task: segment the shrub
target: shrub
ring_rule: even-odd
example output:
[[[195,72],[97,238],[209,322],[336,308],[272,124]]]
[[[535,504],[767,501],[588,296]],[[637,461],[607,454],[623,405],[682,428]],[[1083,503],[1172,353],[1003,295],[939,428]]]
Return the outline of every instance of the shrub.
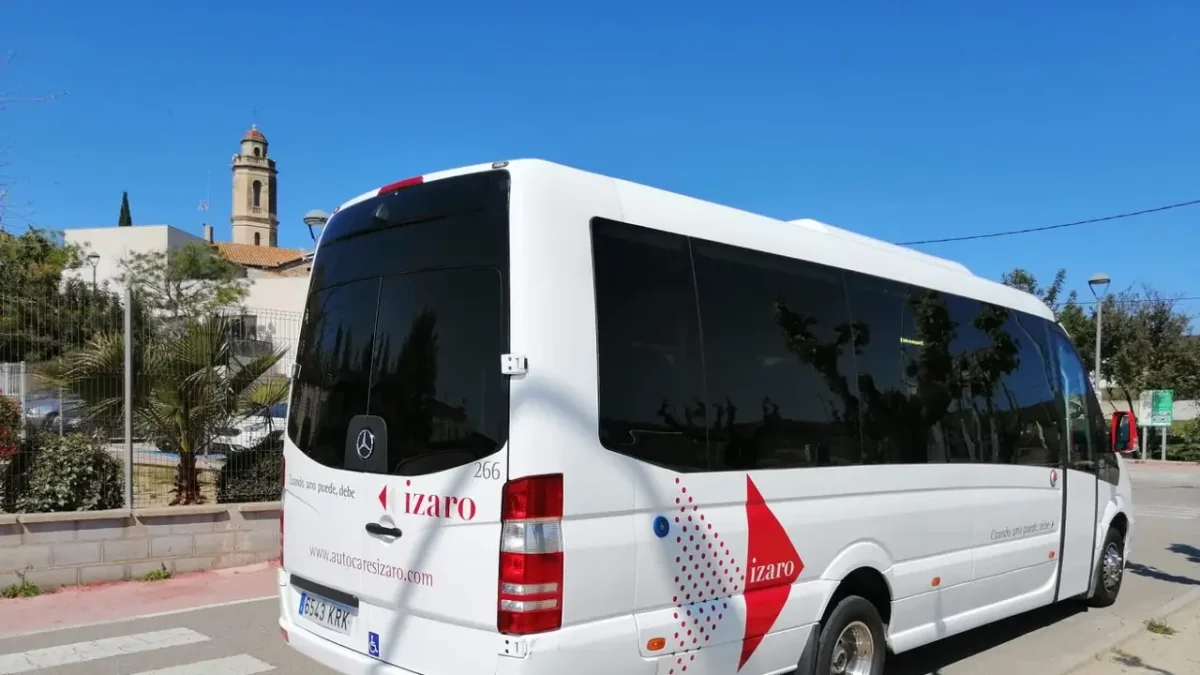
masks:
[[[0,512],[16,512],[16,500],[27,488],[30,471],[37,449],[34,439],[30,439],[18,444],[16,452],[5,459],[0,459]]]
[[[217,478],[217,503],[237,503],[275,501],[281,499],[282,489],[282,466],[283,462],[282,443],[263,444],[251,450],[230,453]]]
[[[119,508],[123,506],[123,464],[103,447],[82,434],[63,436],[43,435],[39,441],[40,448],[34,457],[27,473],[26,481],[16,498],[15,511],[26,513],[43,512],[90,511]]]
[[[1177,421],[1171,428],[1169,432],[1168,451],[1168,459],[1177,461],[1200,462],[1200,420],[1190,420],[1188,421]]]
[[[20,450],[20,433],[23,417],[19,404],[9,397],[4,395],[0,395],[0,460],[10,459]]]
[[[18,403],[9,397],[0,395],[0,512],[13,512],[16,498],[23,488],[34,443],[21,440],[21,426],[23,422],[23,416]]]

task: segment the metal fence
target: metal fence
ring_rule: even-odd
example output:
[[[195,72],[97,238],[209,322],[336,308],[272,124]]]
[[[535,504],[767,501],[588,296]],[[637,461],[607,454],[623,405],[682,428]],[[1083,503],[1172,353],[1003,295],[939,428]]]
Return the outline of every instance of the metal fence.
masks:
[[[128,290],[121,295],[96,295],[40,301],[0,297],[0,512],[43,512],[155,507],[198,503],[272,501],[279,498],[287,384],[302,315],[294,312],[251,308],[184,314],[147,311]]]

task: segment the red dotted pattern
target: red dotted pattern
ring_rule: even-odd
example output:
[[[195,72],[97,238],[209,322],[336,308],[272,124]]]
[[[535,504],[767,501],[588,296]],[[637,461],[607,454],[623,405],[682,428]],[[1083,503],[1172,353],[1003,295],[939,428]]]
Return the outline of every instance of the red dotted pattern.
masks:
[[[680,477],[675,477],[678,493],[674,501],[677,508],[671,519],[673,540],[677,575],[673,578],[679,590],[672,600],[677,609],[673,615],[679,626],[673,637],[684,653],[677,655],[676,666],[669,670],[669,675],[686,672],[689,664],[695,660],[695,652],[701,649],[710,641],[712,633],[728,612],[728,598],[741,591],[745,577],[737,560],[718,531],[702,512]]]

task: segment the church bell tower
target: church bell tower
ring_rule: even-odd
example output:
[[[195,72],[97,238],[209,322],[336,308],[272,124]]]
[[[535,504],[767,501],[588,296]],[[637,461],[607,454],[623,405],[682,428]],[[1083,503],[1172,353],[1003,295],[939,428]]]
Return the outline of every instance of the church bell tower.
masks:
[[[232,226],[232,243],[272,247],[277,246],[277,171],[274,160],[268,157],[268,141],[254,124],[241,140],[241,151],[233,157],[232,168],[233,175]]]

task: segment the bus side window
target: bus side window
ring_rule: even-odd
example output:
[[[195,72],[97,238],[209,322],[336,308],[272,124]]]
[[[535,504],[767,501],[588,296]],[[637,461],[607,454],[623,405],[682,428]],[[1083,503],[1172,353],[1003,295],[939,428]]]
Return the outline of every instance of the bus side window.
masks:
[[[598,218],[592,224],[598,355],[599,437],[604,448],[646,462],[680,471],[705,471],[709,469],[706,432],[708,413],[705,407],[698,318],[687,239],[682,236]]]
[[[1066,426],[1068,447],[1068,468],[1092,473],[1096,473],[1096,454],[1095,427],[1089,405],[1092,396],[1086,372],[1074,348],[1064,336],[1055,331],[1054,338],[1060,374],[1060,386],[1064,401],[1063,419]]]
[[[841,271],[818,264],[696,239],[692,246],[704,344],[708,407],[711,414],[709,443],[715,470],[781,469],[820,466],[860,465],[862,457],[850,316]]]
[[[1099,479],[1114,485],[1119,482],[1120,469],[1116,455],[1111,449],[1109,424],[1106,417],[1095,396],[1089,394],[1088,398],[1089,418],[1091,423],[1093,446],[1097,462],[1097,474]]]

